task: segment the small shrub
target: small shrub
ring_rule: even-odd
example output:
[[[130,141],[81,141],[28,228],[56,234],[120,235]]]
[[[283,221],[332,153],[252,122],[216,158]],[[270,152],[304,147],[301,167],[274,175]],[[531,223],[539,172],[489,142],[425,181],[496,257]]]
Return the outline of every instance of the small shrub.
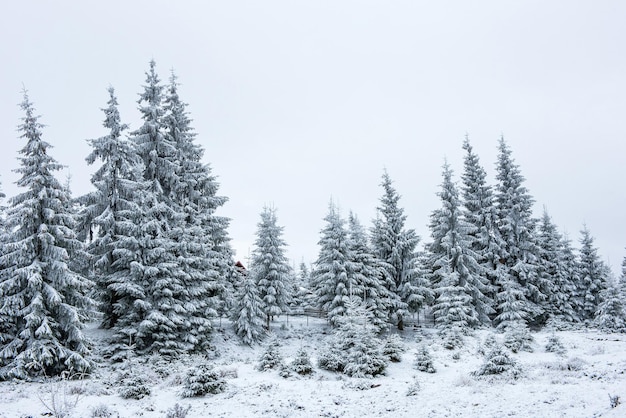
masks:
[[[421,345],[419,346],[415,356],[414,367],[418,370],[424,372],[431,373],[435,373],[436,371],[433,364],[433,360],[431,355],[426,345]]]
[[[504,345],[514,353],[521,351],[533,352],[532,344],[534,340],[528,327],[523,323],[515,323],[506,328],[504,341]]]
[[[452,327],[454,328],[446,329],[443,333],[443,347],[449,350],[453,350],[462,347],[464,343],[461,329],[457,327]]]
[[[545,347],[546,352],[556,353],[557,354],[561,355],[565,353],[566,351],[564,346],[560,339],[557,335],[553,333],[549,337],[547,343]]]
[[[394,362],[400,362],[402,354],[406,349],[402,340],[397,334],[392,334],[387,337],[383,349],[383,354],[387,357],[389,361]]]
[[[621,404],[621,400],[620,396],[616,395],[611,395],[609,392],[610,405],[612,409],[617,407],[617,406]]]
[[[308,355],[307,351],[302,348],[299,349],[293,362],[291,365],[291,369],[296,373],[300,375],[307,375],[313,373],[313,367],[310,361],[309,355]]]
[[[123,377],[120,382],[119,393],[122,398],[127,399],[134,399],[138,400],[142,398],[151,394],[151,390],[144,378],[138,375]]]
[[[476,376],[499,375],[509,375],[514,378],[518,377],[520,373],[520,370],[515,360],[508,355],[502,346],[496,345],[492,349],[485,357],[485,360],[482,366],[477,371],[473,373]]]
[[[408,386],[406,396],[415,396],[420,392],[421,388],[421,386],[419,382],[416,377],[414,377],[413,382]]]
[[[498,342],[495,334],[491,333],[486,336],[486,337],[484,341],[480,344],[479,345],[477,349],[477,353],[484,356],[485,355],[490,352],[493,347],[498,344]]]
[[[114,412],[105,404],[101,404],[97,406],[96,406],[91,409],[91,413],[90,417],[93,418],[109,418],[113,416]]]
[[[186,418],[188,413],[191,408],[190,404],[186,408],[176,403],[174,406],[166,411],[166,418]]]
[[[257,369],[260,371],[266,371],[274,369],[279,369],[283,363],[282,356],[279,350],[280,345],[277,339],[273,338],[268,344],[260,359]]]
[[[345,357],[341,355],[341,353],[336,350],[333,350],[330,345],[327,345],[321,349],[318,356],[318,366],[322,369],[335,372],[342,372],[345,366]]]
[[[189,370],[184,380],[183,386],[183,390],[181,394],[184,397],[192,397],[203,396],[207,394],[215,394],[220,393],[225,389],[226,382],[210,365],[206,364],[201,364],[196,368]]]

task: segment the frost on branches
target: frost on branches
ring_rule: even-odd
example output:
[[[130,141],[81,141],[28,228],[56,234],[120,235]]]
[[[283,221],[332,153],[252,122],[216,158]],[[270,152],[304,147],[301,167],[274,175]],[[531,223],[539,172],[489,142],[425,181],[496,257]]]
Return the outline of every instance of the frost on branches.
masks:
[[[41,127],[28,96],[25,91],[21,107],[25,114],[19,127],[19,131],[26,144],[20,151],[20,167],[14,171],[22,175],[16,184],[25,191],[10,199],[6,216],[7,232],[2,240],[2,250],[0,258],[0,291],[3,301],[0,311],[2,338],[0,342],[0,379],[26,379],[43,376],[55,376],[65,372],[72,374],[89,373],[92,369],[87,342],[82,332],[83,324],[92,306],[92,301],[87,295],[91,285],[90,281],[70,269],[69,263],[81,248],[81,243],[77,240],[73,231],[74,221],[70,211],[70,197],[67,189],[52,175],[63,167],[47,153],[51,146],[42,139]]]

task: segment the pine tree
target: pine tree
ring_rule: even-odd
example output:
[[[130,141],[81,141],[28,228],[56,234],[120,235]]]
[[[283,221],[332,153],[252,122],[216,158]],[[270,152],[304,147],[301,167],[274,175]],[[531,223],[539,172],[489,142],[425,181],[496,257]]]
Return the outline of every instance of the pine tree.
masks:
[[[357,288],[358,284],[355,279],[351,259],[348,234],[345,228],[345,221],[341,217],[332,201],[329,206],[329,211],[325,218],[326,224],[321,233],[321,238],[319,242],[320,251],[312,273],[312,279],[318,307],[327,312],[327,317],[332,326],[337,326],[341,317],[346,314],[346,305],[349,301],[350,297]]]
[[[126,292],[123,315],[116,324],[115,340],[117,344],[126,344],[132,337],[139,352],[154,352],[169,356],[174,356],[194,349],[194,341],[186,338],[190,325],[190,294],[183,281],[184,271],[177,261],[177,256],[181,251],[180,233],[176,232],[184,220],[184,213],[172,198],[179,169],[176,157],[176,143],[166,135],[163,119],[163,88],[155,71],[155,64],[152,60],[144,88],[139,101],[143,124],[139,129],[131,133],[131,138],[137,146],[138,152],[144,163],[143,176],[147,186],[143,193],[136,196],[142,217],[139,221],[140,229],[133,241],[124,244],[130,246],[129,272],[116,287]]]
[[[173,72],[164,98],[164,114],[163,118],[164,136],[167,142],[174,145],[173,166],[176,170],[171,191],[172,204],[182,212],[181,222],[170,232],[177,245],[176,255],[181,274],[180,281],[186,290],[182,296],[188,317],[186,328],[181,331],[183,337],[197,350],[207,348],[208,344],[208,337],[212,327],[210,318],[216,317],[220,298],[224,300],[226,278],[235,275],[232,253],[227,232],[230,219],[216,215],[216,211],[227,202],[227,198],[217,195],[219,185],[209,166],[200,162],[205,151],[196,141],[196,134],[191,126],[191,120],[187,111],[187,104],[179,98],[177,78]]]
[[[263,302],[263,308],[266,319],[266,326],[269,330],[271,318],[285,312],[290,297],[289,292],[291,277],[291,270],[288,260],[285,255],[286,244],[282,237],[284,228],[277,225],[276,209],[265,207],[261,214],[261,220],[258,225],[257,236],[251,262],[251,273],[258,287],[259,295]]]
[[[565,282],[569,284],[570,292],[569,302],[574,312],[574,320],[577,322],[581,320],[580,314],[583,310],[584,302],[584,295],[579,274],[579,266],[577,257],[572,246],[571,241],[567,235],[562,235],[561,244],[560,274],[565,278]]]
[[[352,293],[353,297],[358,297],[372,316],[372,323],[377,330],[381,331],[387,328],[388,306],[391,298],[388,289],[380,282],[385,274],[384,268],[382,262],[373,255],[368,245],[367,238],[363,227],[356,216],[350,211],[349,220],[349,242],[348,246],[351,256],[351,269],[356,284],[352,289]]]
[[[265,333],[264,327],[265,317],[263,300],[260,298],[256,280],[249,274],[243,274],[241,277],[242,283],[235,298],[235,302],[232,313],[233,326],[237,335],[241,338],[244,344],[251,345],[261,340]]]
[[[546,308],[551,318],[562,320],[569,322],[575,322],[577,315],[570,301],[570,299],[575,292],[575,287],[569,276],[569,270],[567,265],[569,255],[563,252],[563,240],[544,207],[544,212],[538,228],[539,260],[539,266],[538,273],[542,281],[551,284],[546,293],[548,298]]]
[[[517,283],[524,293],[526,315],[527,321],[542,323],[546,318],[545,304],[547,300],[546,289],[549,284],[539,278],[537,272],[537,248],[534,238],[535,223],[532,217],[532,205],[534,201],[523,184],[525,179],[511,156],[512,152],[502,137],[499,142],[499,151],[497,167],[497,192],[495,196],[500,235],[502,236],[504,245],[501,257],[506,267],[506,273]]]
[[[617,282],[610,281],[602,292],[600,296],[601,301],[594,315],[594,322],[597,327],[603,330],[615,332],[626,332],[626,303],[622,290]]]
[[[470,247],[476,255],[477,261],[485,273],[489,286],[484,292],[492,310],[495,306],[495,299],[504,279],[501,258],[502,249],[504,245],[498,229],[498,222],[492,187],[486,183],[486,173],[466,136],[463,147],[466,152],[464,159],[464,171],[462,177],[462,185],[461,190],[462,194],[463,216],[470,227],[468,231],[468,237],[470,241]],[[485,318],[481,315],[481,321],[486,322]]]
[[[482,277],[483,269],[478,265],[476,253],[470,248],[471,242],[469,235],[471,227],[462,216],[456,187],[452,181],[452,172],[446,162],[443,172],[443,181],[441,190],[438,194],[443,206],[432,214],[430,227],[433,241],[428,247],[429,255],[429,266],[432,272],[431,281],[435,287],[436,297],[433,309],[435,318],[439,325],[446,327],[458,327],[462,329],[475,326],[480,322],[488,322],[488,316],[492,311],[489,300],[485,294],[489,287],[487,281]]]
[[[594,245],[594,240],[590,232],[585,225],[582,230],[580,239],[581,247],[579,251],[579,270],[578,272],[583,300],[583,309],[580,315],[583,320],[593,320],[596,312],[602,300],[601,295],[604,290],[607,289],[608,275],[608,269],[600,259],[597,253],[597,249]]]
[[[416,247],[419,242],[419,238],[413,229],[405,229],[404,225],[406,218],[403,209],[398,206],[400,197],[393,187],[392,182],[386,170],[383,175],[382,186],[384,190],[383,196],[380,200],[381,206],[377,207],[378,216],[371,231],[371,238],[374,255],[385,263],[386,279],[383,283],[389,291],[390,295],[396,295],[390,301],[390,315],[396,322],[399,329],[403,329],[404,319],[408,313],[417,311],[433,299],[433,293],[424,279],[423,275],[419,268]]]
[[[83,207],[78,216],[80,234],[86,238],[89,243],[87,249],[92,266],[91,274],[96,286],[96,297],[103,315],[102,325],[106,328],[114,327],[121,312],[117,306],[123,294],[113,289],[120,284],[115,282],[114,272],[127,270],[128,266],[120,255],[121,241],[132,239],[138,234],[137,214],[141,211],[135,200],[135,196],[142,193],[142,175],[143,165],[133,144],[122,136],[128,125],[121,123],[115,91],[110,86],[108,107],[104,109],[105,117],[103,126],[109,130],[108,135],[89,141],[92,151],[86,159],[89,164],[93,164],[96,160],[101,160],[102,164],[92,176],[91,181],[96,190],[78,199]]]
[[[75,257],[81,246],[73,231],[74,219],[67,210],[70,205],[70,195],[53,175],[63,167],[47,153],[51,146],[42,139],[42,125],[26,92],[21,107],[25,114],[19,127],[20,137],[28,141],[20,153],[21,167],[14,171],[22,175],[16,184],[25,191],[10,199],[6,222],[8,231],[4,240],[0,262],[4,266],[0,278],[0,294],[3,301],[0,312],[4,337],[0,346],[0,379],[26,379],[34,377],[59,375],[64,372],[77,373],[89,373],[92,368],[87,340],[82,332],[83,324],[89,317],[92,301],[87,295],[91,285],[91,281],[69,269],[69,260]]]

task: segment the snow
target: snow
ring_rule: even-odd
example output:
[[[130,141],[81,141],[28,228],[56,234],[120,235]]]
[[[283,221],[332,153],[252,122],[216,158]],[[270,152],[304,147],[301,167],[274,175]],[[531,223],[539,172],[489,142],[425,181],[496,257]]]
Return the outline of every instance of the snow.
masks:
[[[282,378],[277,370],[262,372],[257,369],[258,360],[265,348],[264,344],[249,347],[242,344],[224,319],[212,341],[218,354],[208,360],[227,382],[225,392],[196,398],[184,398],[180,395],[186,370],[207,359],[197,356],[188,356],[172,362],[155,357],[144,359],[136,358],[130,363],[111,364],[104,360],[99,361],[95,377],[80,381],[53,381],[38,383],[0,382],[0,417],[36,417],[50,412],[44,404],[75,405],[68,417],[86,417],[107,416],[103,411],[111,413],[110,417],[163,417],[177,404],[190,409],[186,417],[315,417],[461,417],[535,416],[540,417],[626,417],[626,404],[611,409],[609,395],[619,395],[626,401],[626,334],[605,334],[598,331],[555,331],[567,351],[562,355],[546,352],[545,346],[553,332],[547,330],[534,333],[533,352],[510,353],[524,371],[518,380],[496,377],[478,379],[470,374],[482,365],[483,357],[477,349],[492,331],[485,329],[465,338],[465,346],[457,351],[443,348],[443,340],[433,328],[409,328],[399,333],[407,349],[399,363],[390,363],[384,376],[371,379],[356,379],[321,370],[316,365],[317,354],[331,334],[325,320],[314,318],[282,316],[272,323],[273,330],[281,344],[280,350],[286,363],[291,361],[301,347],[310,354],[315,370],[312,376]],[[139,400],[120,398],[116,378],[122,370],[139,375],[149,383],[151,394]],[[413,366],[415,354],[421,343],[429,347],[437,373],[418,372]],[[94,341],[96,352],[108,333],[91,324],[86,333]],[[412,397],[406,394],[417,379],[420,388]],[[502,343],[503,335],[496,333],[496,338]]]

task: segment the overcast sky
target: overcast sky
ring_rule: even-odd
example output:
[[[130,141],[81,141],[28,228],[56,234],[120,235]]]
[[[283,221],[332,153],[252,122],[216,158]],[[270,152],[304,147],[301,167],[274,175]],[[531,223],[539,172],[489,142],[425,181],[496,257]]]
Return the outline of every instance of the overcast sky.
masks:
[[[107,134],[102,124],[109,84],[116,88],[123,120],[136,129],[140,124],[137,103],[151,58],[164,82],[174,68],[206,156],[221,184],[220,192],[231,200],[219,212],[233,220],[229,231],[238,257],[245,261],[253,241],[263,205],[274,205],[293,262],[312,261],[317,257],[317,243],[331,196],[346,216],[352,209],[369,228],[382,192],[380,181],[385,167],[393,180],[408,218],[407,225],[429,241],[428,217],[437,206],[442,164],[447,157],[458,179],[462,171],[462,141],[467,132],[493,183],[498,139],[503,133],[536,201],[537,216],[545,205],[562,232],[567,232],[577,246],[583,222],[589,227],[603,258],[617,273],[626,251],[626,1],[294,1],[6,1],[0,19],[1,94],[0,109],[0,180],[7,195],[16,194],[17,150],[25,144],[17,137],[22,85],[26,86],[44,125],[44,138],[55,147],[50,153],[71,171],[74,194],[90,191],[87,139]]]

